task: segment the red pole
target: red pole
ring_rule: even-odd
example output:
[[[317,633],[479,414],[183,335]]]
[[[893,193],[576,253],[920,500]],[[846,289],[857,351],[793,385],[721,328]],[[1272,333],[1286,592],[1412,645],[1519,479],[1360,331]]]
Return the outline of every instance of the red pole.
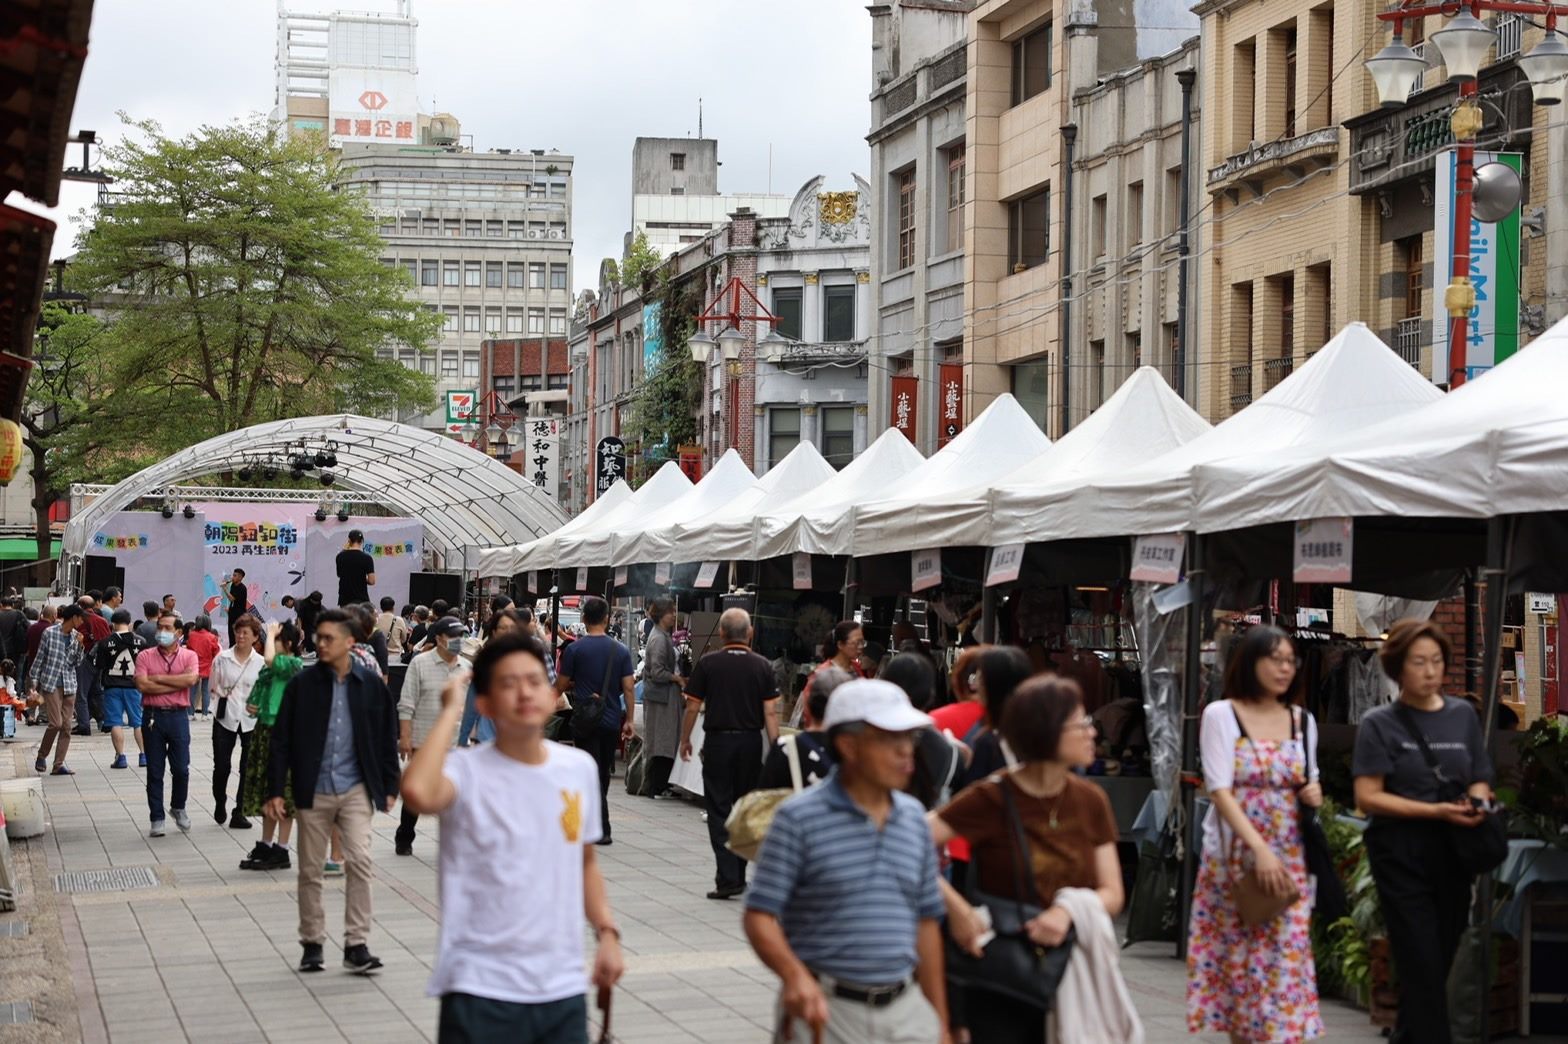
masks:
[[[1454,215],[1452,269],[1454,276],[1469,279],[1471,268],[1471,232],[1473,193],[1474,145],[1473,136],[1458,140]],[[1467,375],[1467,345],[1470,317],[1468,309],[1465,314],[1449,317],[1449,357],[1450,389],[1457,388],[1465,382]],[[1473,80],[1459,84],[1459,104],[1463,105],[1477,94],[1477,83]]]

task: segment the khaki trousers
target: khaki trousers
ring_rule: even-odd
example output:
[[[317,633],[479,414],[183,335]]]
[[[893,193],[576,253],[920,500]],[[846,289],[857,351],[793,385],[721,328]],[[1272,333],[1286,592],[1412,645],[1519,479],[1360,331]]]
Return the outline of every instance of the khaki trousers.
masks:
[[[935,1011],[916,983],[911,983],[907,989],[889,1005],[879,1008],[860,1002],[837,997],[828,989],[824,990],[828,1006],[829,1020],[822,1036],[822,1044],[933,1044],[940,1039],[940,1024]],[[812,1044],[811,1028],[802,1022],[788,1019],[780,999],[775,1011],[775,1044]]]
[[[325,944],[326,926],[322,897],[322,877],[332,829],[335,825],[340,833],[345,859],[345,927],[343,939],[345,947],[367,943],[372,921],[371,887],[374,874],[370,848],[374,812],[364,785],[359,783],[341,795],[315,793],[312,808],[297,808],[299,938],[302,943]]]
[[[40,760],[47,759],[52,748],[56,751],[53,764],[57,766],[64,762],[75,724],[75,693],[67,694],[60,687],[43,693],[44,714],[47,724],[37,755]]]

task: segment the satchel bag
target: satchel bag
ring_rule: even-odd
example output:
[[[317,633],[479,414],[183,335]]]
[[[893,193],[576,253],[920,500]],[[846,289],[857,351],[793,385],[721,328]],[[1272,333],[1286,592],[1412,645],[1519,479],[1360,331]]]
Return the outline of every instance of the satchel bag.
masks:
[[[725,846],[734,854],[748,861],[755,861],[779,805],[804,787],[803,773],[798,753],[798,735],[787,735],[781,741],[788,764],[792,784],[791,788],[770,788],[750,791],[735,802],[724,824],[729,836]]]
[[[590,740],[599,727],[608,706],[610,685],[617,660],[612,652],[606,667],[604,678],[598,691],[578,700],[573,706],[570,727],[573,740],[580,745]]]
[[[1061,943],[1054,947],[1044,947],[1029,939],[1026,925],[1044,909],[1033,878],[1029,843],[1006,777],[999,780],[1011,836],[1010,852],[1013,866],[1015,895],[1022,898],[1002,898],[983,893],[976,885],[979,865],[971,858],[965,894],[972,905],[988,907],[995,935],[978,958],[960,948],[949,936],[946,941],[947,975],[950,982],[966,989],[994,993],[1029,1006],[1044,1014],[1050,1011],[1076,941],[1076,929],[1071,929]]]
[[[1502,864],[1508,853],[1506,819],[1503,812],[1485,813],[1481,822],[1471,828],[1444,822],[1449,845],[1457,865],[1469,875],[1489,874]],[[1428,740],[1403,702],[1395,704],[1395,712],[1404,727],[1416,741],[1429,768],[1438,782],[1439,801],[1462,800],[1466,795],[1466,785],[1448,778],[1430,748]]]

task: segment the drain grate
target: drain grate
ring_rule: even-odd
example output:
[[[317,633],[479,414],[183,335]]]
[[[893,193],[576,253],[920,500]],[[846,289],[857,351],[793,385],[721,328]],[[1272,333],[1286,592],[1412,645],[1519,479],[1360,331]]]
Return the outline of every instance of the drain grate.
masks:
[[[160,882],[154,870],[146,866],[138,866],[62,873],[54,876],[54,887],[56,892],[69,893],[103,892],[156,888]]]
[[[35,1020],[32,1001],[20,1001],[0,1003],[0,1024],[20,1024],[31,1023]]]
[[[26,937],[29,933],[29,927],[27,921],[15,920],[0,922],[0,937]]]

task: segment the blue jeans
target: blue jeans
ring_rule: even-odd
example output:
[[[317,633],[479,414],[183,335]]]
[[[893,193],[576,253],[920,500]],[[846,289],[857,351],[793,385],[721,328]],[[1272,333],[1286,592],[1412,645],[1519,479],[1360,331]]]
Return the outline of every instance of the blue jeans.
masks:
[[[467,746],[471,732],[481,742],[489,742],[495,740],[495,727],[493,721],[477,712],[475,686],[471,682],[465,701],[464,710],[459,729],[457,743],[459,747]]]
[[[210,705],[210,677],[203,677],[190,689],[190,713],[207,713]]]
[[[169,708],[144,708],[143,719],[145,750],[147,756],[146,783],[151,822],[160,822],[165,818],[163,777],[166,761],[172,778],[172,790],[169,807],[178,812],[186,808],[189,779],[190,749],[190,729],[187,709],[182,707]]]

